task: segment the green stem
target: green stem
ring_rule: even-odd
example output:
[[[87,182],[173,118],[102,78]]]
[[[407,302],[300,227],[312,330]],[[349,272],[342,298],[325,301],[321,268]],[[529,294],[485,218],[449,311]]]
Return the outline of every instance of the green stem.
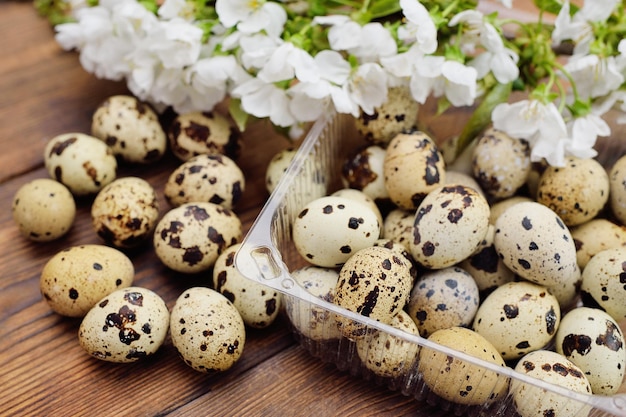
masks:
[[[491,122],[491,115],[494,108],[498,105],[507,101],[512,91],[512,83],[503,84],[497,83],[492,87],[478,106],[464,127],[458,139],[455,157],[458,157],[462,152]]]

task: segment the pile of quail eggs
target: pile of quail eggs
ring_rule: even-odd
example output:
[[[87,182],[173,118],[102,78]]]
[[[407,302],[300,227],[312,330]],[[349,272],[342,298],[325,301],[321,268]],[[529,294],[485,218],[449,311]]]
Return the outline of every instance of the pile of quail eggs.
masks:
[[[240,152],[241,136],[228,119],[217,112],[180,114],[165,129],[152,107],[131,96],[119,95],[108,98],[93,112],[91,133],[72,132],[55,136],[45,145],[44,160],[50,178],[39,178],[21,186],[14,197],[12,210],[16,225],[26,238],[39,242],[53,241],[67,234],[75,220],[78,200],[89,202],[93,230],[101,242],[64,248],[46,262],[40,276],[40,293],[52,310],[61,315],[82,319],[77,336],[81,347],[93,357],[109,362],[133,362],[154,354],[164,343],[168,334],[174,347],[186,364],[201,372],[228,370],[240,357],[245,346],[246,327],[265,328],[272,324],[281,309],[282,299],[279,293],[243,277],[234,266],[234,256],[242,237],[242,224],[234,210],[245,189],[245,176],[235,161]],[[132,249],[151,244],[159,260],[167,267],[182,274],[207,273],[207,286],[190,288],[178,297],[171,311],[158,293],[134,285],[135,269],[131,259]],[[147,180],[133,176],[118,177],[118,164],[137,165],[158,163],[169,148],[180,163],[170,174],[162,194],[170,206],[161,217],[157,191]]]
[[[531,163],[529,144],[489,127],[455,163],[446,159],[446,148],[416,126],[417,109],[403,89],[391,92],[389,101],[372,115],[364,115],[355,122],[363,143],[343,160],[340,176],[346,189],[312,200],[299,211],[292,225],[294,246],[307,265],[292,272],[295,280],[314,295],[343,308],[480,359],[585,394],[612,395],[621,388],[626,367],[626,352],[621,325],[626,317],[626,155],[606,169],[597,160],[568,157],[563,168]],[[317,307],[307,310],[290,299],[286,301],[287,315],[304,337],[317,341],[344,337],[354,342],[361,361],[372,373],[384,377],[397,377],[417,369],[432,392],[450,402],[469,405],[489,403],[510,394],[521,417],[536,415],[567,416],[575,414],[578,404],[556,394],[542,392],[534,386],[507,379],[447,355],[372,330],[364,325]],[[291,157],[290,150],[276,156],[277,166]]]

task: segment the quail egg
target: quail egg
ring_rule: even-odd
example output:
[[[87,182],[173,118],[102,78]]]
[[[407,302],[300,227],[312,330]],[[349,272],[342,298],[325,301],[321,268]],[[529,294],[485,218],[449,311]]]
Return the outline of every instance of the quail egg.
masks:
[[[20,187],[13,197],[12,206],[12,216],[21,234],[32,241],[43,242],[55,240],[67,234],[74,223],[76,212],[76,204],[73,196],[67,187],[57,181],[46,178],[31,180]]]
[[[84,350],[92,356],[103,361],[122,363],[138,361],[156,353],[165,340],[168,332],[170,316],[169,311],[163,299],[153,291],[139,287],[128,287],[117,290],[106,296],[95,304],[84,317],[80,325],[78,336],[80,344]]]
[[[209,288],[201,287],[192,287],[183,292],[177,299],[171,313],[170,322],[170,331],[172,343],[180,356],[188,366],[200,372],[206,373],[224,371],[232,367],[239,359],[243,352],[246,339],[245,325],[237,309],[225,296]]]

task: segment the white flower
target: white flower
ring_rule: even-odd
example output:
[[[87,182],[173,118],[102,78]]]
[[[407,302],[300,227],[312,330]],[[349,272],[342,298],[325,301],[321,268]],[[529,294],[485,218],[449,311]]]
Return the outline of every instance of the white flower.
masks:
[[[619,3],[619,0],[602,0],[586,1],[582,7],[573,16],[570,16],[570,4],[569,0],[565,0],[555,21],[555,28],[551,35],[554,42],[559,43],[570,39],[574,44],[574,55],[583,55],[589,53],[589,48],[594,38],[593,31],[591,23],[605,21],[610,15]]]
[[[509,48],[505,47],[501,35],[491,23],[485,21],[482,13],[474,10],[466,10],[454,16],[449,22],[449,26],[454,26],[460,23],[465,23],[469,28],[463,33],[462,40],[467,46],[464,48],[474,50],[473,45],[475,42],[479,43],[484,47],[485,51],[481,53],[468,64],[477,69],[477,78],[482,79],[490,72],[492,72],[497,81],[504,84],[511,82],[518,78],[519,74],[519,69],[517,65],[519,58],[517,54]]]
[[[606,137],[610,135],[611,130],[608,124],[598,115],[591,113],[584,116],[576,118],[568,124],[571,140],[567,145],[566,149],[568,153],[579,158],[594,158],[597,154],[594,148],[598,136]]]
[[[522,100],[512,104],[504,103],[497,105],[492,112],[493,127],[506,133],[513,138],[526,139],[531,147],[531,161],[536,162],[544,158],[553,166],[563,166],[565,150],[564,140],[567,136],[567,130],[565,122],[554,103],[544,104],[536,100]]]
[[[227,28],[236,26],[239,31],[248,34],[258,33],[264,31],[271,36],[280,36],[287,18],[286,11],[278,3],[264,0],[216,0],[215,8],[222,24]]]
[[[359,66],[355,73],[353,73],[346,87],[351,98],[366,114],[373,114],[376,108],[383,104],[387,99],[387,74],[379,64],[371,63],[366,63]]]
[[[400,0],[400,5],[402,9],[403,13],[407,20],[407,24],[398,28],[398,38],[408,43],[415,42],[420,50],[426,54],[432,54],[437,48],[437,29],[427,9],[417,0]]]
[[[148,49],[155,54],[164,68],[182,68],[196,62],[200,54],[203,31],[198,27],[179,17],[176,17],[170,20],[163,21],[148,34],[149,44]]]
[[[615,90],[624,82],[624,78],[619,69],[615,57],[609,57],[602,59],[596,55],[576,55],[571,58],[564,68],[572,77],[574,81],[579,95],[583,98],[604,96],[610,92]]]
[[[289,42],[285,42],[274,50],[269,58],[257,75],[261,79],[266,82],[275,82],[292,79],[295,77],[299,80],[307,82],[316,82],[319,76],[315,67],[313,57],[307,52],[297,47]]]
[[[267,83],[258,78],[252,78],[233,89],[232,96],[241,99],[241,105],[243,110],[249,114],[259,118],[269,118],[274,125],[285,127],[290,126],[297,122],[289,110],[289,99],[285,90],[278,87],[271,83]]]
[[[424,56],[414,63],[414,71],[411,77],[410,84],[410,88],[412,95],[416,101],[423,104],[431,93],[438,97],[445,95],[452,105],[457,106],[463,106],[472,105],[476,97],[477,91],[476,79],[477,73],[475,69],[464,65],[456,61],[447,60],[441,56]]]
[[[179,17],[189,21],[195,20],[195,8],[192,2],[188,2],[185,0],[165,0],[158,10],[158,15],[163,18],[167,20]]]

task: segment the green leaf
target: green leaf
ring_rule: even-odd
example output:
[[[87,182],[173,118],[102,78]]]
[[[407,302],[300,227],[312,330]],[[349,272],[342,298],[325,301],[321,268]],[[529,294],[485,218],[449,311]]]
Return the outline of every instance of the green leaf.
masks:
[[[558,14],[563,4],[557,0],[533,0],[533,2],[538,9],[552,14]]]
[[[491,123],[491,115],[494,108],[498,105],[507,101],[512,91],[512,83],[503,84],[497,83],[492,87],[478,106],[464,127],[458,139],[456,151],[456,156],[460,155],[463,150]]]
[[[229,113],[231,117],[236,124],[240,132],[244,132],[246,128],[249,121],[249,115],[243,110],[241,106],[241,102],[239,99],[231,98],[228,105]]]

